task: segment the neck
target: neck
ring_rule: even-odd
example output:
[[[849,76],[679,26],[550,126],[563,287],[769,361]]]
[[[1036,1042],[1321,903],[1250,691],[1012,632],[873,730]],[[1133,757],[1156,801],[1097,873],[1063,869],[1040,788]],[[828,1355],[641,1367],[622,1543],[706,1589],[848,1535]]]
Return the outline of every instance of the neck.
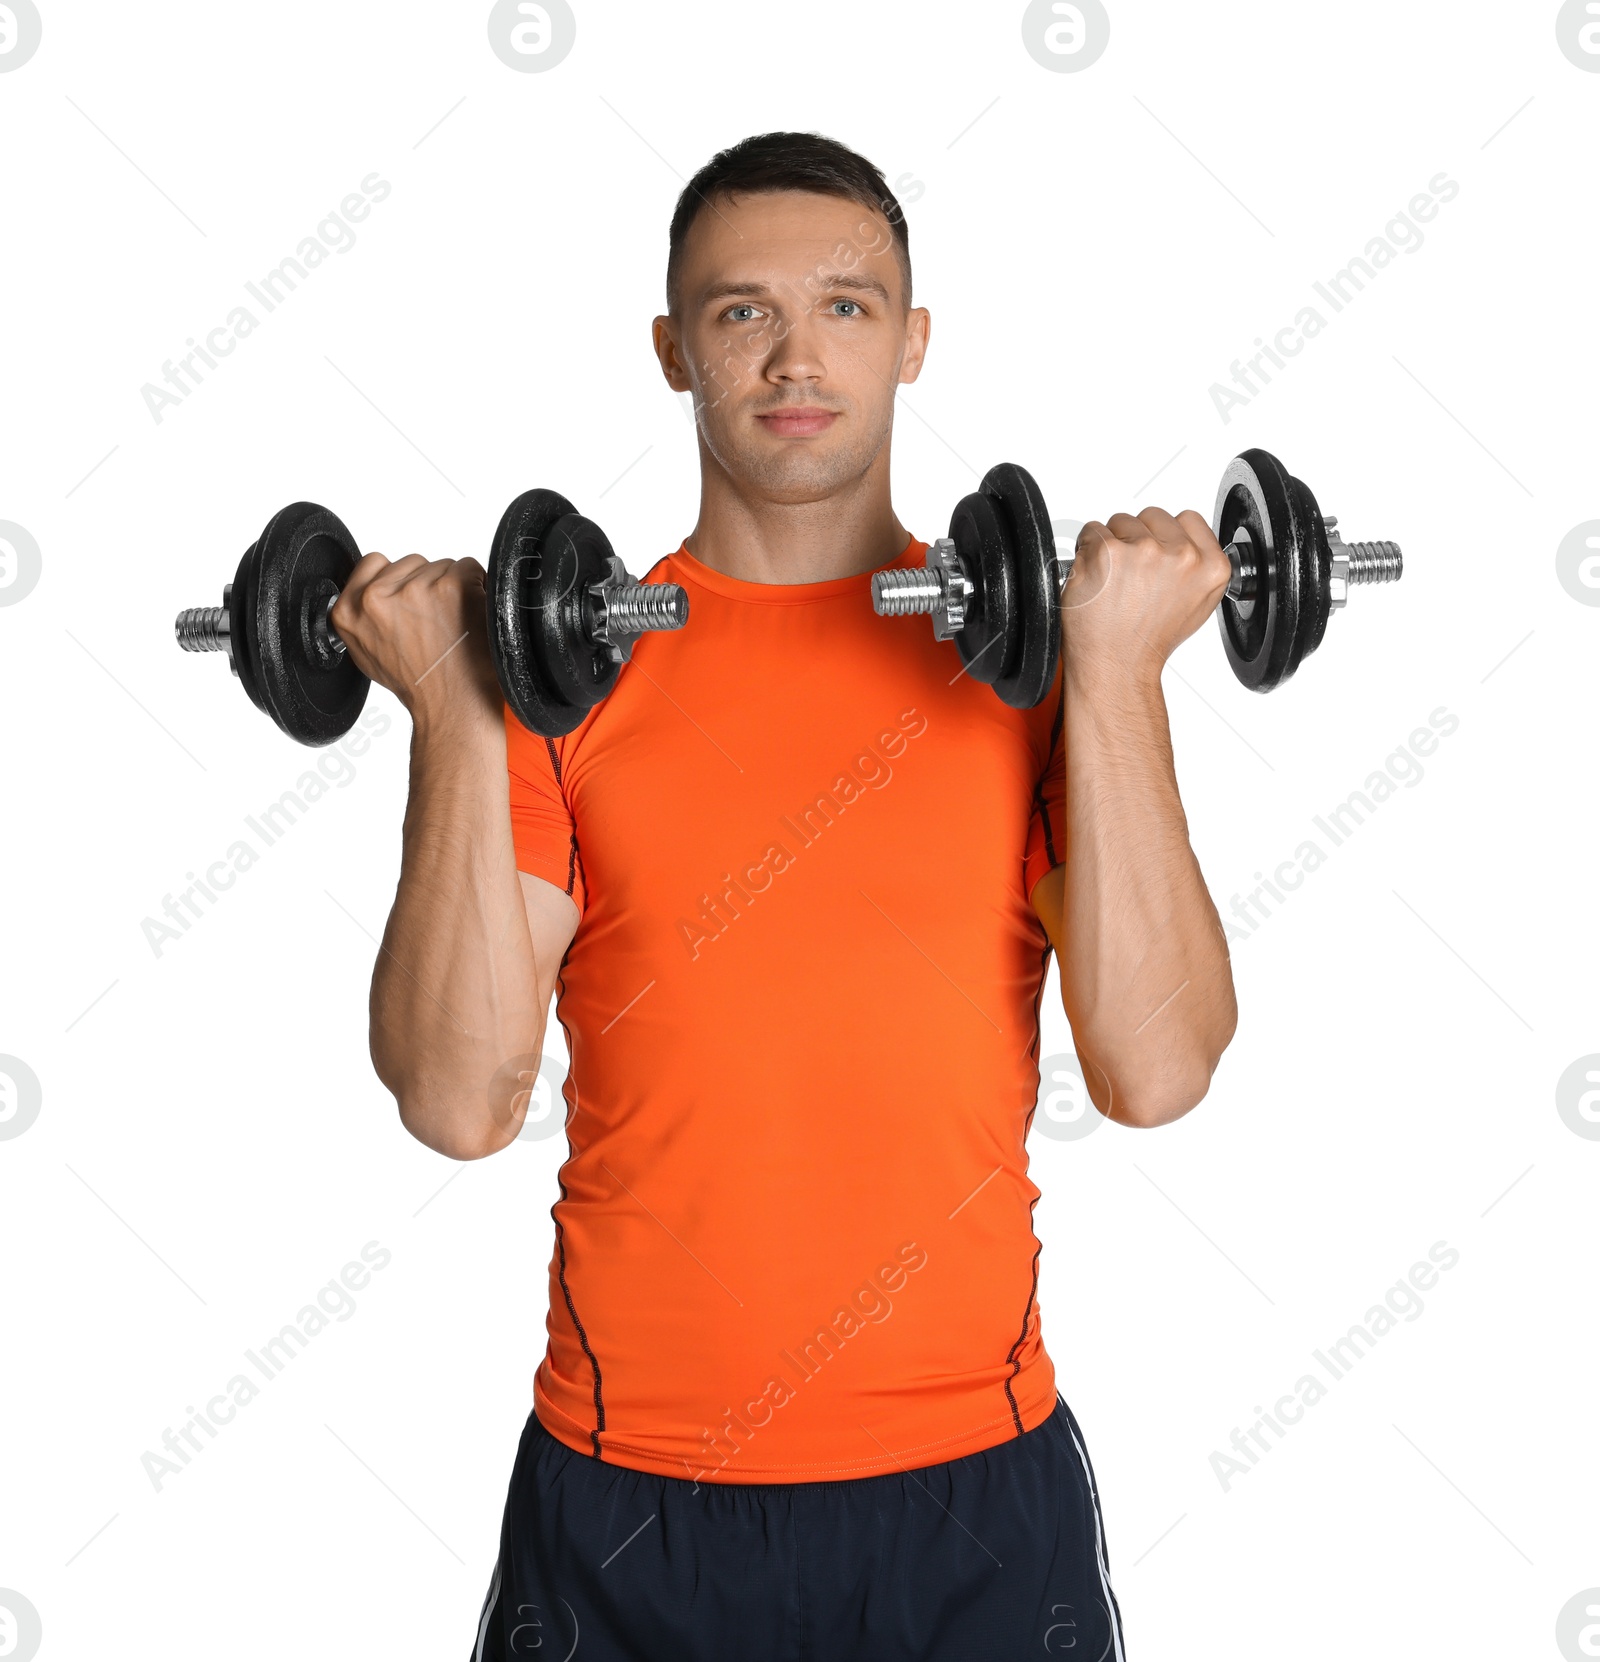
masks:
[[[911,538],[888,499],[887,456],[879,458],[864,475],[821,498],[803,501],[776,501],[733,479],[711,458],[703,455],[701,504],[696,524],[684,541],[689,553],[706,566],[736,579],[758,583],[791,584],[817,582],[871,571],[890,564],[902,554]]]

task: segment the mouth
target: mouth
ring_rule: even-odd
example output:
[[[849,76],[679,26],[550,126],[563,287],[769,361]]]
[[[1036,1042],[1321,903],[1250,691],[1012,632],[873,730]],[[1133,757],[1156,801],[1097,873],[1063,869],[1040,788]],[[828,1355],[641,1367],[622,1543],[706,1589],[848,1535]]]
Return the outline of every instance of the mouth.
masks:
[[[838,413],[814,406],[785,407],[785,408],[758,416],[757,421],[775,436],[790,437],[812,436],[829,429]]]

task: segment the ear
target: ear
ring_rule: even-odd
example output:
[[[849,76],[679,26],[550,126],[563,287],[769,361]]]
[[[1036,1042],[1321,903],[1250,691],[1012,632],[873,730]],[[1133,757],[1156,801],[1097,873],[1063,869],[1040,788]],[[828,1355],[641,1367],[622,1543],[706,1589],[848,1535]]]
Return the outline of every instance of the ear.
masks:
[[[905,342],[899,380],[903,385],[917,381],[927,352],[931,326],[931,317],[926,307],[915,307],[907,312]]]

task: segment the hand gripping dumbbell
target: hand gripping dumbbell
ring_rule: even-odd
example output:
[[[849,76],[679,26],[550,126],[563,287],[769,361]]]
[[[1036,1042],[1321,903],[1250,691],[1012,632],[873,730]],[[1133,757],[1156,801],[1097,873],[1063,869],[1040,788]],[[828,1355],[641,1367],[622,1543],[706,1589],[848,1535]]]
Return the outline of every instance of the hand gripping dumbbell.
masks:
[[[680,628],[688,617],[688,598],[681,585],[633,583],[601,529],[554,491],[535,489],[520,495],[506,510],[495,533],[487,569],[488,632],[494,664],[506,701],[526,728],[551,737],[569,732],[610,692],[640,633]],[[361,556],[352,536],[335,514],[316,504],[301,501],[279,511],[245,552],[219,607],[184,610],[176,620],[177,643],[187,651],[223,651],[249,698],[291,737],[307,745],[328,745],[350,729],[362,709],[371,682],[351,661],[330,620],[330,610]]]
[[[971,675],[992,684],[1005,703],[1026,708],[1042,700],[1053,676],[1059,641],[1059,597],[1070,574],[1075,552],[1057,553],[1042,498],[1029,474],[1012,463],[986,473],[977,491],[957,504],[948,536],[933,541],[924,567],[886,569],[872,575],[873,606],[880,615],[931,614],[937,639],[954,639]],[[1229,557],[1234,572],[1218,610],[1225,651],[1240,683],[1263,693],[1280,686],[1321,642],[1331,612],[1345,604],[1351,584],[1396,581],[1402,574],[1401,550],[1392,542],[1346,544],[1337,534],[1337,519],[1322,515],[1309,489],[1267,452],[1253,448],[1230,461],[1219,488],[1212,528]],[[1047,657],[1032,646],[1042,633],[1050,637]]]

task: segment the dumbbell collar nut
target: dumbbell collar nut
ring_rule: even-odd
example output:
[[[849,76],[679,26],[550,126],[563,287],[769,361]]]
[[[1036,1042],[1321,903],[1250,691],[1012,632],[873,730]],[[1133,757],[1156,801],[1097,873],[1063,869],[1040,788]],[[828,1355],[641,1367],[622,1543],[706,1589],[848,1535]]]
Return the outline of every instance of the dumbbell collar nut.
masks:
[[[588,632],[591,644],[617,664],[630,660],[633,645],[642,633],[681,629],[688,617],[688,597],[680,584],[634,582],[618,556],[613,553],[606,557],[604,575],[586,587]]]
[[[930,545],[925,567],[935,575],[939,585],[939,599],[932,614],[936,640],[952,639],[964,626],[968,601],[974,591],[974,584],[967,574],[950,537],[937,537]]]
[[[947,536],[931,539],[924,565],[913,567],[887,567],[874,572],[871,585],[873,610],[880,616],[926,615],[932,618],[936,640],[950,640],[965,626],[968,602],[976,587],[959,557],[953,539]]]
[[[619,556],[613,553],[606,558],[605,576],[588,585],[587,594],[593,597],[591,632],[594,643],[616,663],[626,662],[631,656],[632,645],[637,636],[616,625],[613,620],[610,598],[613,592],[629,581],[629,576]]]

